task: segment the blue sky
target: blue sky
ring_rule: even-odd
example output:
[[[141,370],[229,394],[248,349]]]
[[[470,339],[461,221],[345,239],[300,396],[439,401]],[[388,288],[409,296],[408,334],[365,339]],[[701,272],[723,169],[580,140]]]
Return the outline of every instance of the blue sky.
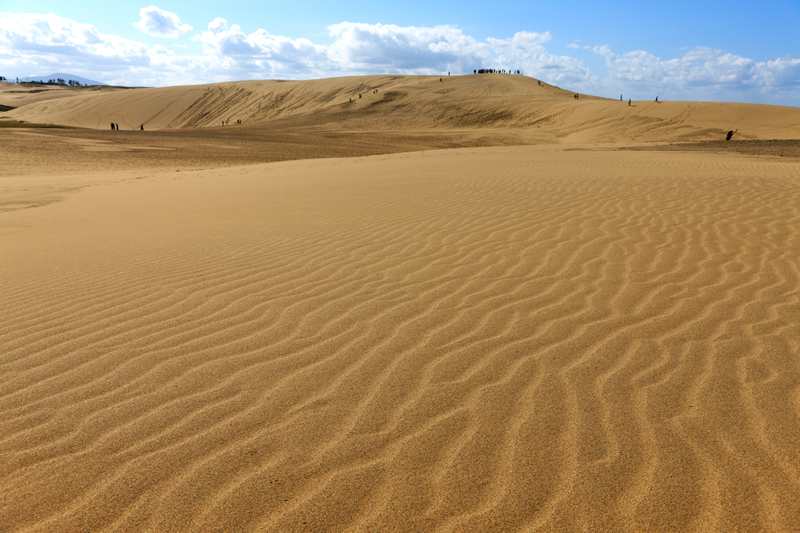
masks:
[[[47,0],[0,0],[0,74],[9,78],[65,72],[114,84],[159,86],[250,79],[304,79],[333,76],[388,73],[419,74],[464,74],[481,67],[521,69],[524,73],[568,89],[604,96],[629,98],[734,101],[800,106],[800,0],[779,0],[767,2],[717,1],[630,2],[442,1],[254,2],[168,1],[66,2]]]

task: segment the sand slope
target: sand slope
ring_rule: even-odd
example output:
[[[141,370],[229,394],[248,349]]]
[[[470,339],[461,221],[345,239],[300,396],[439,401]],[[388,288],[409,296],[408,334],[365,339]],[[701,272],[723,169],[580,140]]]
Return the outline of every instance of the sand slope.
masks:
[[[120,88],[107,86],[83,87],[76,87],[57,85],[18,84],[6,82],[0,82],[0,103],[7,106],[20,107],[41,102],[62,99],[80,95],[85,96],[89,94],[107,94],[121,90]]]
[[[305,161],[160,175],[91,187],[47,207],[0,213],[0,525],[2,531],[587,531],[800,530],[800,270],[800,196],[798,163],[700,154],[556,150],[549,146],[456,150],[352,159]]]
[[[293,119],[292,124],[348,130],[409,130],[422,129],[521,128],[538,132],[551,142],[616,142],[720,139],[728,130],[739,129],[738,139],[795,139],[800,128],[800,109],[787,107],[721,103],[636,101],[632,107],[623,102],[582,95],[575,101],[573,92],[557,88],[524,76],[492,74],[448,77],[400,76],[363,76],[304,81],[247,81],[195,86],[89,92],[84,90],[73,96],[32,103],[4,114],[11,119],[109,130],[111,122],[119,123],[123,130],[133,130],[144,124],[146,129],[217,127],[223,122],[270,123],[280,119]]]

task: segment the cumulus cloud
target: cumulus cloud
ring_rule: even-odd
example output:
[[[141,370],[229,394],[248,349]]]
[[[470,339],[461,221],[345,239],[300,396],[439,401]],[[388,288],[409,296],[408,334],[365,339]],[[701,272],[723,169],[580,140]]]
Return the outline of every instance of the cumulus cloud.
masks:
[[[666,60],[644,51],[632,51],[617,55],[606,45],[593,47],[593,51],[604,58],[608,73],[606,83],[627,87],[633,90],[640,90],[644,88],[663,89],[662,93],[692,99],[696,96],[713,96],[718,93],[745,97],[749,94],[777,93],[784,91],[798,95],[797,87],[800,80],[800,60],[787,57],[759,63],[751,59],[708,47],[698,47],[686,50],[681,57]]]
[[[343,22],[327,27],[332,43],[323,45],[304,39],[271,34],[263,28],[249,34],[222,18],[215,18],[194,40],[194,55],[177,44],[152,46],[97,31],[96,27],[53,15],[0,13],[0,73],[7,77],[67,72],[112,83],[131,85],[165,85],[212,82],[241,79],[297,79],[344,75],[389,73],[412,74],[471,73],[473,69],[490,68],[514,70],[572,90],[601,95],[627,94],[650,98],[657,94],[665,98],[755,101],[796,105],[800,97],[800,60],[787,57],[760,62],[711,48],[686,49],[679,58],[663,59],[643,50],[616,53],[608,46],[590,47],[603,60],[605,67],[591,69],[579,58],[551,53],[547,47],[552,39],[551,33],[521,31],[508,38],[478,40],[453,25],[422,27]],[[152,6],[141,9],[142,21],[136,26],[149,34],[172,35],[191,30],[175,15]],[[567,47],[588,49],[575,41]]]
[[[306,39],[293,39],[283,36],[270,35],[266,30],[260,29],[250,34],[245,34],[237,24],[229,25],[224,18],[217,18],[208,25],[208,30],[194,38],[202,43],[206,57],[211,58],[231,74],[246,78],[305,77],[324,75],[336,69],[331,63],[327,48],[313,43]]]
[[[142,32],[151,36],[170,37],[176,37],[182,34],[192,31],[192,27],[187,24],[181,24],[178,16],[174,13],[163,10],[153,5],[140,9],[141,20],[133,25]]]
[[[26,63],[30,64],[51,63],[63,65],[86,63],[90,61],[96,65],[117,64],[121,62],[130,64],[146,62],[148,50],[146,45],[116,36],[100,34],[91,24],[83,24],[55,15],[0,13],[0,58],[4,65]]]
[[[317,45],[306,39],[292,39],[287,37],[270,35],[266,30],[260,29],[249,35],[245,34],[237,24],[229,27],[226,20],[222,18],[217,18],[208,25],[208,30],[195,38],[203,43],[205,52],[210,55],[219,56],[234,56],[270,59],[274,61],[292,63],[296,62],[325,61],[328,57],[325,47]]]
[[[335,41],[330,47],[330,54],[345,70],[361,73],[396,73],[419,74],[440,73],[446,71],[465,71],[483,67],[492,58],[487,43],[480,43],[457,28],[447,25],[431,27],[402,27],[391,25],[343,22],[327,28]]]
[[[178,56],[168,49],[158,45],[152,48],[142,43],[114,35],[102,34],[91,24],[84,24],[53,14],[25,14],[0,12],[0,72],[8,78],[38,75],[47,75],[53,72],[65,72],[103,81],[107,83],[126,85],[160,85],[186,83],[186,72],[197,66],[196,58]]]
[[[509,39],[499,39],[491,38],[487,39],[493,53],[497,57],[496,61],[503,66],[508,66],[511,71],[519,68],[529,75],[543,79],[554,84],[585,84],[591,81],[592,77],[582,61],[568,56],[562,56],[550,54],[543,45],[552,39],[550,32],[541,33],[527,32],[522,31],[517,33]]]

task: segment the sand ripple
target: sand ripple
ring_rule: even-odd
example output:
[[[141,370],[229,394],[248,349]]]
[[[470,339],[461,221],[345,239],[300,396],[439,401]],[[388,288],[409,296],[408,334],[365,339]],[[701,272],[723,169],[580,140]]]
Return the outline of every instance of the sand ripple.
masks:
[[[800,530],[800,269],[800,196],[798,163],[701,154],[585,152],[529,148],[492,148],[332,161],[299,162],[163,176],[88,189],[46,208],[2,213],[0,221],[27,229],[2,236],[4,258],[0,266],[0,531],[431,531],[561,531]]]

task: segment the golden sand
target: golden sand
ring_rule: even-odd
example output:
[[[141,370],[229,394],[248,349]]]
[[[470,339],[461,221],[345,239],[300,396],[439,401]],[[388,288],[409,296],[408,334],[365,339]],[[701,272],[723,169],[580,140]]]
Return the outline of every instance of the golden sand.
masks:
[[[636,103],[581,98],[523,77],[490,75],[447,79],[385,77],[102,92],[33,101],[5,114],[11,119],[102,127],[114,120],[104,107],[158,114],[162,132],[0,129],[0,531],[797,531],[800,520],[800,159],[758,149],[760,141],[779,138],[790,155],[800,132],[800,110],[736,104]],[[210,92],[276,91],[287,84],[289,97],[240,127],[200,123]],[[676,151],[642,143],[713,140],[737,126],[748,156],[706,150]],[[349,117],[323,100],[364,86],[373,102],[335,104],[363,108]],[[258,98],[217,101],[234,122]],[[406,95],[384,103],[392,111],[368,108],[390,90]],[[453,108],[422,94],[447,89]],[[87,122],[92,98],[100,99],[97,125]]]

